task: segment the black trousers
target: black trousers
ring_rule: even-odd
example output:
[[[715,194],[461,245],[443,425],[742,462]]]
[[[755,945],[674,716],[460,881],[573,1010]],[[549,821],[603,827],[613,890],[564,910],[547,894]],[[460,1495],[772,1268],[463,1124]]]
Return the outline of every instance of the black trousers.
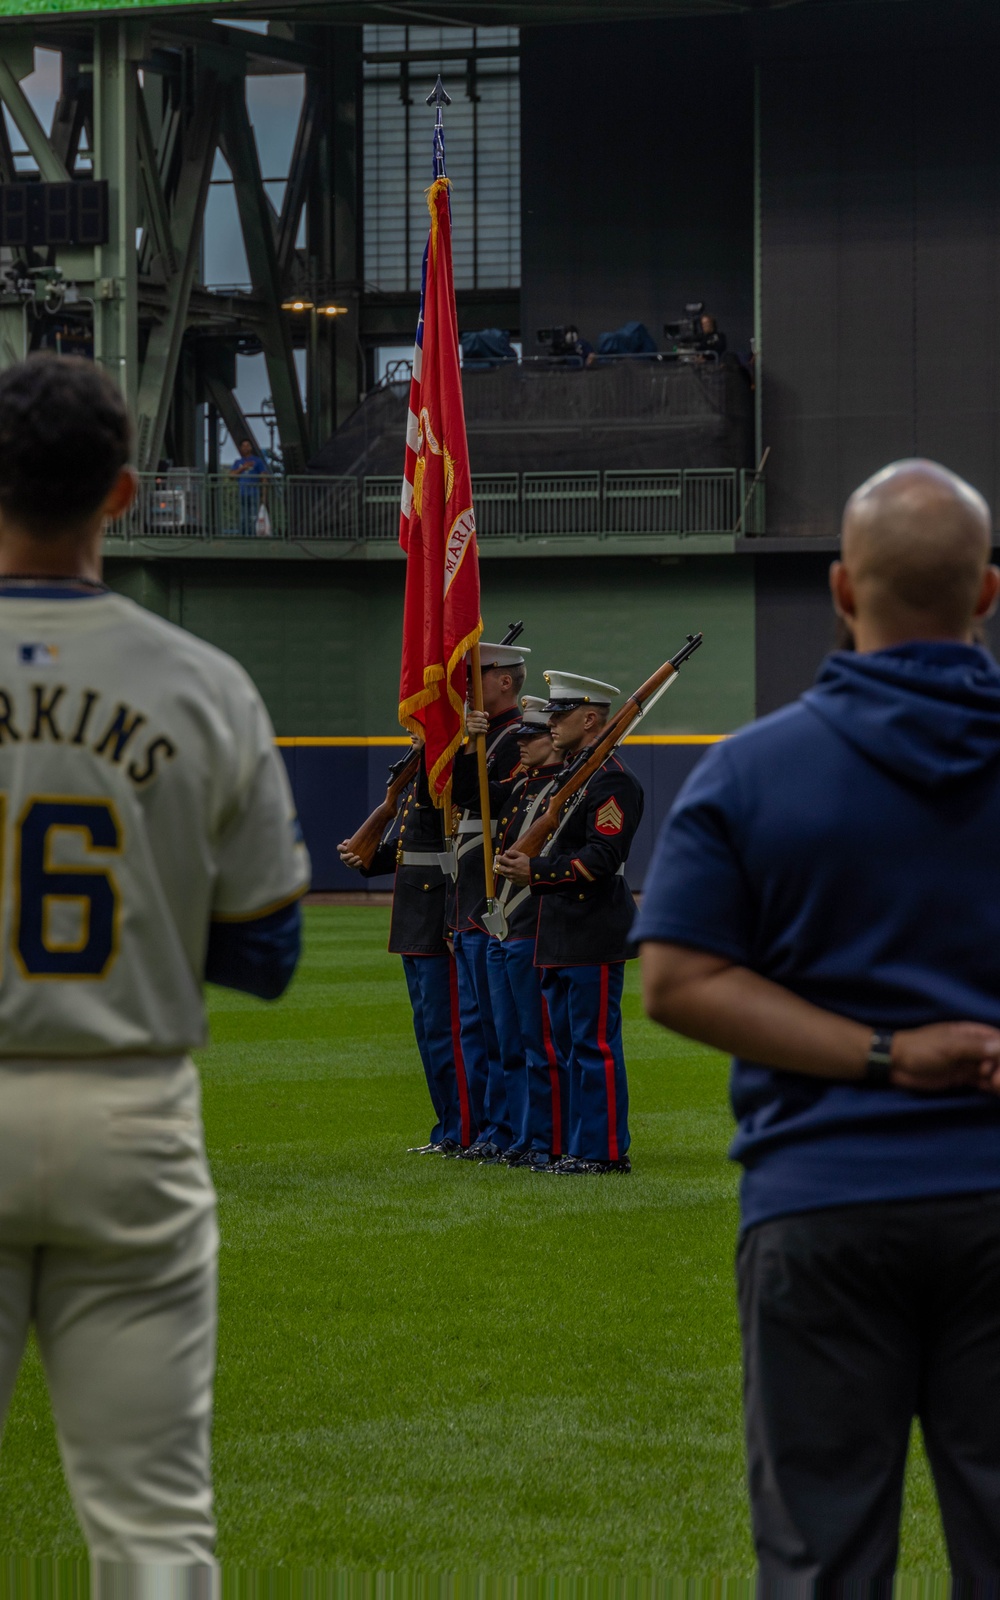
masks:
[[[1000,1597],[1000,1192],[961,1197],[838,1208],[785,1217],[758,1225],[742,1237],[737,1257],[750,1499],[762,1594],[889,1597],[896,1561],[904,1471],[911,1420],[919,1416],[937,1489],[956,1595]]]

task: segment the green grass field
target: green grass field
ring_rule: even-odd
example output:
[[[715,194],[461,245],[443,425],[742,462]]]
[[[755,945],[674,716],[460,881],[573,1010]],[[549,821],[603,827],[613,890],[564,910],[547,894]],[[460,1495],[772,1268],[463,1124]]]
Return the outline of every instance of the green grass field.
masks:
[[[626,1044],[631,1078],[634,1173],[629,1179],[562,1179],[406,1155],[430,1122],[399,961],[384,952],[388,915],[383,909],[310,907],[305,958],[289,996],[272,1008],[220,990],[211,994],[212,1044],[201,1056],[209,1147],[222,1210],[222,1297],[215,1458],[221,1560],[235,1568],[304,1567],[358,1572],[664,1576],[747,1575],[753,1567],[742,1473],[738,1350],[731,1266],[736,1223],[736,1174],[724,1158],[730,1132],[724,1059],[657,1030],[641,1016],[634,966],[626,990]],[[61,1477],[40,1367],[33,1353],[23,1370],[0,1452],[0,1557],[82,1554],[82,1545]],[[943,1569],[943,1549],[924,1457],[915,1449],[908,1483],[902,1564],[911,1574]]]

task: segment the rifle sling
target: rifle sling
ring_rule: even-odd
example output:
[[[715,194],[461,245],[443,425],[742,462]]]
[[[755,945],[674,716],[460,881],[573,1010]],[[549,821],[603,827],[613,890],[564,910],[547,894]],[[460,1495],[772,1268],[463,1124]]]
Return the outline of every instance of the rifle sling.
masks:
[[[584,797],[590,781],[601,768],[597,768],[588,780],[567,800],[563,814],[552,834],[540,851],[540,858],[549,854],[570,817]],[[508,899],[507,892],[515,887],[510,879],[506,879],[498,901],[507,914],[511,914],[522,904],[531,891],[531,885],[520,886],[516,895]],[[539,800],[549,797],[552,786],[557,781],[553,779],[551,784],[541,791],[525,819],[525,824],[521,831],[525,833],[536,817]]]

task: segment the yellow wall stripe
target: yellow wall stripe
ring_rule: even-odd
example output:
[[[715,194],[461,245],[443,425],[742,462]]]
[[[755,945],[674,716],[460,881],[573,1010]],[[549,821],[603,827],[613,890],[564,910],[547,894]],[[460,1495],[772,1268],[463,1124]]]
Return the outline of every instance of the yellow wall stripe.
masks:
[[[663,734],[659,735],[645,735],[627,736],[623,742],[627,745],[656,745],[704,746],[724,741],[729,735],[723,734]]]
[[[409,746],[410,740],[406,735],[394,736],[278,736],[275,744],[285,747],[366,747]],[[630,745],[664,745],[697,746],[710,745],[725,739],[725,734],[656,734],[627,736],[623,743]]]
[[[275,741],[277,745],[285,747],[365,747],[388,746],[409,746],[410,740],[406,734],[397,736],[278,736]]]

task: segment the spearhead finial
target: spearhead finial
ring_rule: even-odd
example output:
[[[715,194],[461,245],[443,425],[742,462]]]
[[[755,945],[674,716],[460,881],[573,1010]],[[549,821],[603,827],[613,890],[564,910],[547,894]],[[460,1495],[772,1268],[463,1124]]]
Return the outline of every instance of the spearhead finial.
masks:
[[[438,108],[451,105],[451,98],[444,89],[442,78],[438,75],[433,91],[426,99],[426,104],[440,107]]]

